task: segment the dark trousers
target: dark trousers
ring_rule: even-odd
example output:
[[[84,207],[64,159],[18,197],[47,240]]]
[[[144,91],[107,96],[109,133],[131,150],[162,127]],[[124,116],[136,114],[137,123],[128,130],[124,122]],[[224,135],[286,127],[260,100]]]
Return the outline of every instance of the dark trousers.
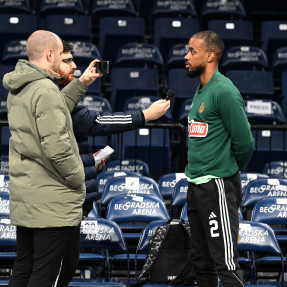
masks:
[[[80,243],[80,226],[70,227],[48,228],[31,228],[21,227],[17,226],[17,256],[15,260],[11,278],[10,277],[9,287],[57,287],[65,287],[72,279],[78,264]]]
[[[208,183],[196,185],[189,182],[187,196],[188,216],[191,232],[192,254],[191,256],[196,274],[198,287],[214,287],[218,286],[218,274],[224,287],[243,287],[240,269],[238,262],[237,243],[238,239],[239,223],[238,209],[241,204],[241,185],[239,173],[227,178],[212,179]]]

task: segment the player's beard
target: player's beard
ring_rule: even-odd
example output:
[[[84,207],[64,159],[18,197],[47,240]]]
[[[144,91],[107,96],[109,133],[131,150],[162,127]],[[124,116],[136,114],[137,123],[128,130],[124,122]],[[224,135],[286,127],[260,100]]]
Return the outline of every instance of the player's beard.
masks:
[[[201,65],[198,66],[194,69],[190,71],[190,70],[187,69],[186,71],[186,75],[191,78],[198,77],[204,73],[205,71],[205,67]]]

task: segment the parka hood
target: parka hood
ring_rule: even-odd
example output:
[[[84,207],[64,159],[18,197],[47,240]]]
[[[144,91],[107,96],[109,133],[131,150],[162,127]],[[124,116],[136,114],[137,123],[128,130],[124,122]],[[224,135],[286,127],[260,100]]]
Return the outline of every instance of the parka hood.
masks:
[[[57,77],[50,74],[45,70],[36,65],[33,64],[26,60],[21,59],[17,63],[14,71],[11,72],[4,75],[3,80],[3,85],[5,89],[12,92],[22,88],[23,87],[32,82],[35,81],[45,78],[49,78],[50,79],[57,84],[59,84],[59,83],[62,79],[61,77]]]

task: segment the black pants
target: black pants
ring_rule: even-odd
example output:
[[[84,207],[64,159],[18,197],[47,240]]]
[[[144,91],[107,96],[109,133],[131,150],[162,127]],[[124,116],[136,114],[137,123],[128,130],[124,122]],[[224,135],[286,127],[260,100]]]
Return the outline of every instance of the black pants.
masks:
[[[237,244],[238,238],[239,224],[238,209],[241,204],[241,185],[239,173],[227,178],[212,179],[208,183],[196,185],[189,182],[187,195],[188,217],[191,231],[192,251],[191,256],[196,274],[198,287],[214,287],[218,286],[218,274],[224,287],[243,287],[240,269],[238,262]]]
[[[46,228],[35,228],[17,227],[17,254],[9,284],[10,287],[51,287],[53,286],[62,287],[66,286],[72,279],[78,264],[80,243],[80,229],[79,225],[74,227]]]

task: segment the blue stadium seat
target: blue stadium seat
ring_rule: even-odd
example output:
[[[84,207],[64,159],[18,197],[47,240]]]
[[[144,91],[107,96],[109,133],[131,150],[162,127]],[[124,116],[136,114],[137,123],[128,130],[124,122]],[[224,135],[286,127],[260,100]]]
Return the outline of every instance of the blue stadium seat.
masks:
[[[170,140],[170,136],[169,129],[163,128],[150,129],[148,128],[141,128],[136,130],[122,133],[122,134],[112,136],[112,144],[117,154],[118,152],[123,159],[138,159],[144,161],[148,164],[149,168],[149,176],[156,180],[163,174],[171,172],[171,161]]]
[[[245,188],[245,192],[243,198],[242,204],[244,216],[246,219],[250,220],[251,216],[251,212],[253,208],[257,201],[267,197],[283,197],[283,198],[287,196],[287,179],[267,178],[265,179],[259,179],[251,181]]]
[[[159,97],[151,96],[141,96],[137,97],[133,97],[126,100],[123,111],[142,110],[147,109],[151,104],[160,99]],[[172,121],[172,116],[170,110],[166,110],[168,111],[161,117],[157,120],[155,121],[160,122],[168,122]]]
[[[109,60],[112,68],[114,66],[116,57],[120,47],[125,44],[131,42],[144,42],[145,35],[145,31],[144,20],[140,18],[128,17],[104,17],[100,19],[99,30],[99,40],[98,45],[101,54],[104,60]]]
[[[273,56],[272,69],[273,76],[274,82],[278,84],[282,84],[281,82],[283,71],[284,73],[287,69],[287,45],[284,47],[280,48],[277,50],[275,52]]]
[[[105,185],[109,179],[114,178],[120,176],[141,176],[141,174],[136,172],[130,171],[105,171],[107,172],[103,172],[97,175],[97,180],[96,178],[98,188],[98,192],[102,195],[104,188]]]
[[[181,43],[188,43],[189,38],[195,33],[199,31],[199,23],[198,19],[184,18],[174,18],[156,18],[154,21],[154,43],[159,49],[163,57],[164,62],[166,63],[169,51],[173,45]]]
[[[167,220],[170,218],[168,212],[164,203],[160,198],[148,195],[136,196],[127,196],[121,195],[112,199],[108,204],[106,218],[109,220],[117,222],[120,226],[124,233],[124,237],[128,239],[133,238],[139,239],[141,233],[144,227],[150,222],[157,220]]]
[[[258,201],[255,205],[252,212],[252,216],[251,220],[253,221],[265,223],[269,225],[274,231],[276,236],[279,243],[279,245],[281,241],[285,243],[287,242],[287,226],[286,222],[287,212],[287,198],[277,197],[265,198]]]
[[[89,108],[89,110],[94,110],[100,113],[112,113],[112,110],[109,101],[105,98],[100,96],[96,96],[92,94],[88,95],[87,95],[77,104],[79,105],[83,105]],[[90,90],[89,91],[90,93]]]
[[[93,203],[93,207],[92,209],[89,213],[87,217],[89,219],[94,218],[98,218],[102,217],[100,216],[96,202]]]
[[[188,114],[189,114],[193,99],[191,98],[192,99],[187,99],[183,101],[180,107],[178,119],[180,123],[186,126],[187,126],[188,122]]]
[[[272,282],[280,286],[284,286],[284,275],[283,275],[280,283],[280,273],[284,274],[284,259],[277,240],[273,231],[267,224],[257,222],[249,221],[241,221],[239,225],[238,250],[240,252],[251,252],[251,256],[246,259],[251,259],[251,266],[245,271],[251,273],[252,282],[247,282],[245,283],[260,284],[271,284],[270,279],[269,281],[267,277],[271,275],[265,272],[279,272],[279,277],[277,274],[277,281]]]
[[[100,264],[104,263],[103,268],[104,276],[101,277],[105,282],[113,281],[114,272],[112,268],[115,263],[119,263],[121,265],[121,269],[126,271],[122,274],[123,278],[121,279],[129,285],[130,272],[129,267],[129,252],[121,230],[116,223],[105,219],[98,218],[96,219],[86,219],[81,221],[81,248],[85,250],[80,253],[79,263],[79,267],[96,266],[96,264]],[[94,252],[99,249],[99,254]]]
[[[119,160],[113,160],[108,162],[107,165],[107,171],[111,171],[116,172],[123,171],[125,172],[130,171],[135,172],[141,174],[145,176],[149,176],[149,167],[147,163],[141,160],[137,159],[126,159],[121,161]]]
[[[267,162],[264,166],[264,168],[263,172],[271,177],[278,178],[287,178],[287,166],[286,162],[280,161],[273,161],[268,163]]]
[[[248,185],[248,183],[254,180],[264,178],[268,178],[269,176],[265,173],[258,173],[246,172],[242,172],[240,173],[241,185],[242,191],[242,195],[244,195],[246,186]]]
[[[8,154],[6,155],[1,155],[1,162],[0,173],[6,175],[10,174],[9,173],[9,158]],[[3,146],[1,150],[2,152],[3,148]]]
[[[233,46],[226,49],[221,60],[220,65],[220,70],[223,74],[228,70],[269,70],[269,65],[267,57],[265,52],[261,48],[254,46],[244,46]]]
[[[164,62],[161,54],[157,46],[147,43],[127,43],[120,47],[115,61],[115,67],[136,67],[153,68],[157,68],[160,76],[163,76]]]
[[[279,104],[276,102],[272,100],[248,100],[246,101],[245,102],[245,111],[248,118],[248,120],[251,125],[254,124],[285,124],[286,120],[281,108]]]
[[[153,18],[157,18],[161,17],[166,18],[170,17],[173,18],[179,17],[186,18],[197,18],[197,12],[194,6],[193,1],[174,1],[172,2],[168,0],[158,0],[154,1],[154,6],[152,12],[152,16]]]
[[[204,1],[204,2],[201,13],[201,25],[206,28],[207,24],[209,20],[222,19],[246,19],[247,17],[243,4],[239,1],[233,0],[222,1],[210,0],[208,1]]]
[[[0,4],[0,12],[1,14],[14,13],[18,13],[31,14],[32,12],[30,2],[29,0],[20,0],[22,1],[14,0],[2,0]]]
[[[194,95],[196,90],[200,84],[200,81],[198,77],[193,78],[189,78],[186,74],[186,70],[187,69],[184,68],[180,69],[170,69],[168,72],[168,88],[174,91],[176,95],[172,98],[171,103],[171,110],[175,119],[178,119],[179,117],[180,108],[185,99],[192,99]]]
[[[188,51],[188,47],[187,43],[183,43],[181,44],[176,44],[172,46],[171,47],[169,51],[166,63],[166,72],[168,75],[168,71],[171,69],[183,69],[185,66],[185,62],[184,58]]]
[[[188,221],[187,210],[187,204],[186,202],[183,206],[180,217],[181,221],[182,219],[187,225],[189,221],[189,219]]]
[[[287,46],[287,21],[282,21],[278,20],[280,21],[262,21],[261,24],[261,39],[262,45],[261,47],[266,53],[270,63],[272,63],[275,52],[279,48]]]
[[[101,198],[100,203],[100,212],[103,217],[108,204],[113,198],[120,195],[135,196],[139,196],[148,195],[156,197],[162,200],[162,196],[159,189],[157,182],[153,179],[149,177],[143,176],[135,176],[125,175],[111,178],[106,182]]]
[[[19,59],[23,59],[28,60],[28,58],[26,48],[26,40],[21,40],[19,41],[14,41],[10,42],[5,46],[2,58],[2,63],[6,65],[16,65],[16,64]]]
[[[89,16],[85,15],[73,15],[65,14],[63,15],[50,15],[45,18],[45,29],[53,32],[67,41],[78,41],[91,42],[91,36],[92,32],[91,25],[91,20]]]
[[[3,217],[9,218],[10,216],[10,206],[9,193],[5,192],[0,192],[0,218]]]
[[[0,221],[0,250],[1,248],[0,257],[0,263],[3,268],[12,269],[14,261],[16,257],[16,226],[12,225],[9,218],[1,218]]]
[[[186,178],[179,180],[176,184],[174,188],[174,193],[173,191],[172,199],[170,207],[170,214],[171,218],[179,218],[183,207],[186,202],[186,198],[188,189],[188,182]]]
[[[90,11],[90,13],[92,20],[93,26],[98,29],[100,19],[105,17],[136,17],[136,11],[134,6],[133,1],[129,0],[122,1],[120,2],[117,0],[111,0],[107,1],[91,1],[92,3]]]
[[[262,130],[252,130],[252,133],[255,140],[255,144],[253,153],[251,158],[246,168],[246,171],[259,172],[263,172],[264,165],[273,161],[277,161],[284,160],[284,155],[287,149],[287,133],[283,130],[272,130],[264,129]]]
[[[80,66],[88,66],[92,60],[97,59],[101,60],[102,58],[98,49],[97,46],[92,43],[88,42],[78,41],[70,41],[73,46],[72,53],[74,60],[75,63]]]
[[[37,19],[35,15],[29,15],[12,13],[10,14],[2,14],[0,18],[0,56],[2,57],[3,52],[6,44],[12,41],[21,40],[27,40],[31,33],[37,30]]]
[[[240,70],[230,70],[226,72],[226,76],[231,80],[238,89],[244,98],[247,99],[253,98],[258,99],[269,99],[274,100],[274,89],[272,72],[266,71],[262,71]]]
[[[10,182],[9,175],[5,174],[0,174],[0,193],[5,193],[9,194],[9,190]]]
[[[153,68],[141,68],[134,67],[130,68],[113,68],[111,72],[111,96],[110,101],[114,112],[121,111],[123,110],[124,104],[127,99],[136,96],[155,96],[159,97],[159,84],[158,73],[157,69]]]
[[[226,47],[227,48],[231,47],[232,46],[245,45],[249,45],[253,46],[254,45],[253,34],[253,25],[251,21],[247,20],[212,20],[208,21],[208,29],[216,32],[220,35],[223,40]]]
[[[101,96],[102,91],[102,87],[101,82],[102,84],[102,78],[98,78],[89,86],[88,91],[88,93],[93,95],[100,96]],[[87,67],[87,66],[77,66],[76,71],[75,69],[74,75],[77,79],[78,78],[83,74]]]
[[[186,178],[186,177],[185,173],[170,173],[162,175],[158,180],[158,183],[161,194],[164,200],[171,200],[174,190],[175,186],[181,179]]]
[[[80,14],[84,14],[85,12],[83,1],[81,0],[66,1],[60,0],[48,1],[50,0],[42,0],[40,1],[39,14],[42,18],[48,15],[63,14],[69,14],[73,15]]]

